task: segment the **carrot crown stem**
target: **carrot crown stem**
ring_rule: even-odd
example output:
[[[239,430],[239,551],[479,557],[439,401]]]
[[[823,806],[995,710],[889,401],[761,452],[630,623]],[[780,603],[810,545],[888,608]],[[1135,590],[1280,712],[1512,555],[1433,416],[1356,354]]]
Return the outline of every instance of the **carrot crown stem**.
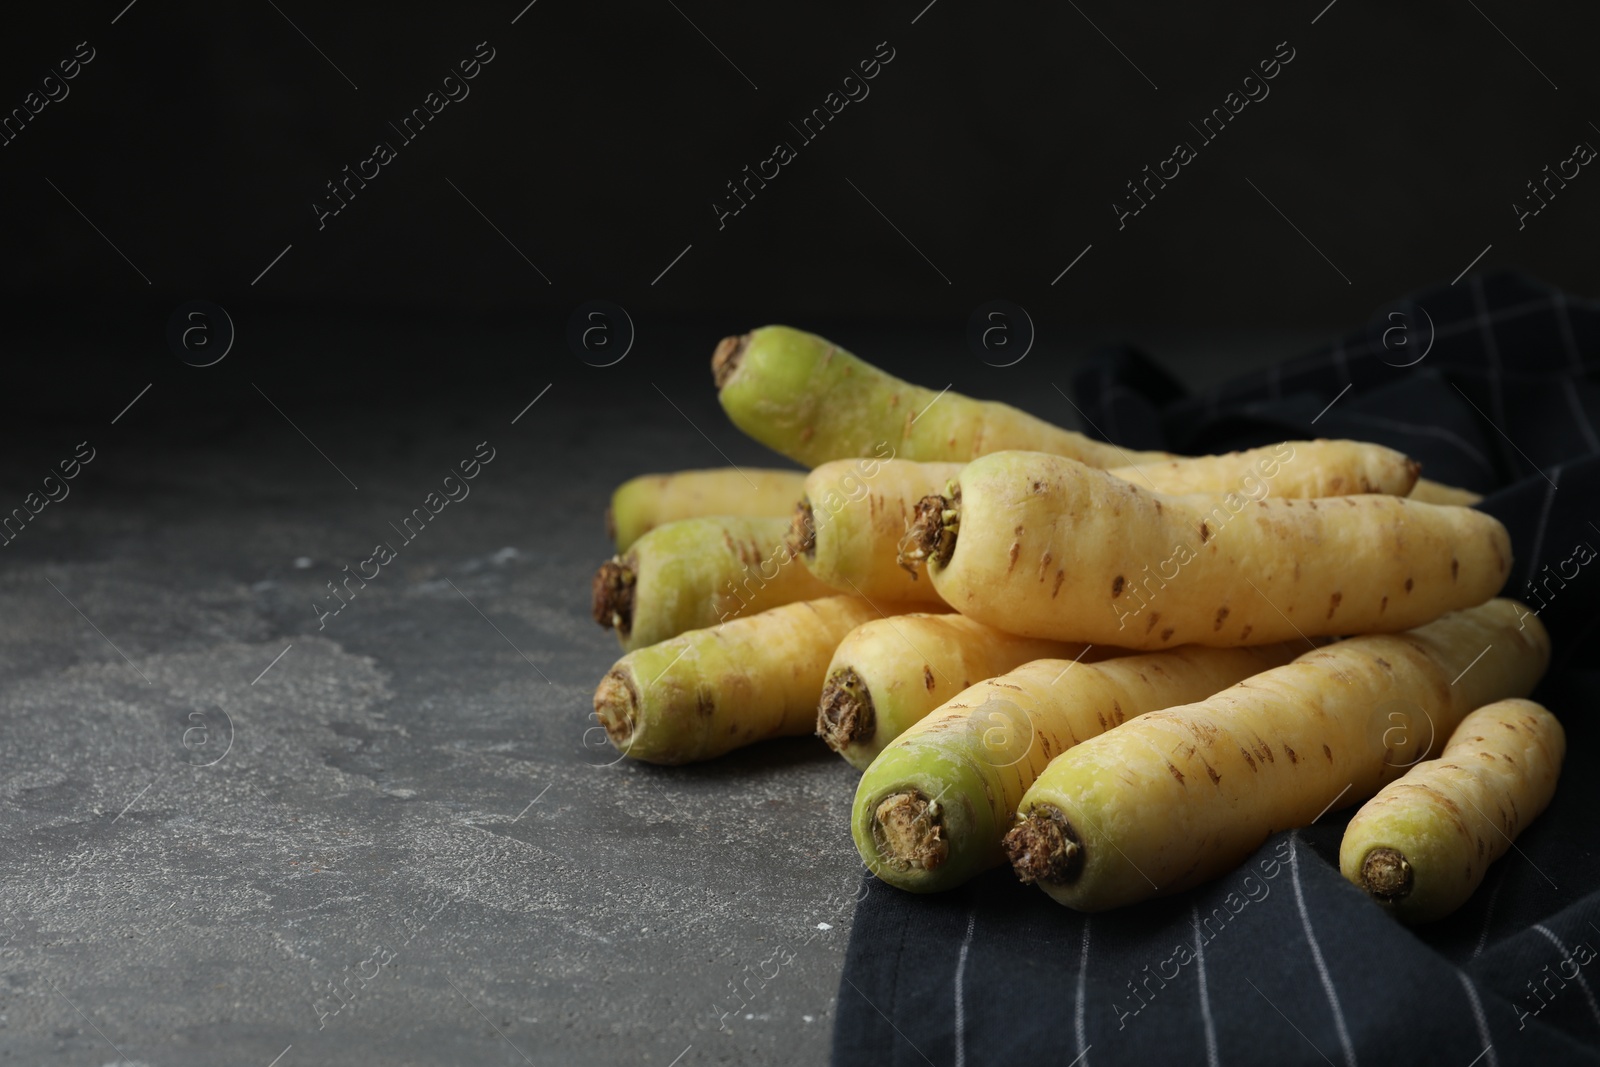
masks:
[[[1403,853],[1391,848],[1379,847],[1371,850],[1363,860],[1361,868],[1361,876],[1364,888],[1379,900],[1392,903],[1403,899],[1410,894],[1414,881],[1413,869]]]
[[[1038,882],[1066,885],[1076,881],[1084,866],[1084,850],[1080,837],[1062,812],[1052,805],[1041,804],[1034,807],[1003,839],[1002,846],[1020,880],[1026,884]]]
[[[949,844],[945,839],[937,801],[931,801],[918,790],[890,794],[880,802],[873,815],[872,831],[879,858],[888,865],[902,871],[913,869],[933,870],[942,865],[949,855]]]
[[[613,668],[604,678],[595,695],[594,708],[596,715],[612,743],[625,752],[632,739],[636,727],[640,698],[638,686],[630,670]]]
[[[931,495],[923,497],[916,505],[913,517],[899,546],[898,563],[914,575],[919,562],[942,568],[949,563],[955,549],[960,526],[960,487],[952,486],[947,489],[950,495]]]
[[[727,337],[721,340],[714,351],[711,366],[715,386],[720,391],[738,368],[751,336],[747,334]]]
[[[831,674],[826,681],[819,706],[816,733],[837,753],[857,741],[870,740],[876,732],[875,712],[871,695],[866,683],[853,668],[845,667]]]
[[[618,558],[604,562],[597,571],[592,582],[592,616],[602,628],[613,629],[626,640],[631,631],[636,577],[633,570]]]

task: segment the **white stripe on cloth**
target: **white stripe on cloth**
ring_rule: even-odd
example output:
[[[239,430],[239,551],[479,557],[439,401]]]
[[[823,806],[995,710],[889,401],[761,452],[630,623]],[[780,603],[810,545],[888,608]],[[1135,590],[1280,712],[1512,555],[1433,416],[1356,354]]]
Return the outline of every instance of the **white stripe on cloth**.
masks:
[[[1458,971],[1456,973],[1468,997],[1478,1035],[1484,1046],[1484,1051],[1479,1054],[1480,1058],[1486,1057],[1486,1067],[1498,1067],[1498,1059],[1494,1049],[1485,1014],[1481,1002],[1471,981],[1465,973]]]
[[[1200,1003],[1204,1024],[1207,1060],[1207,1067],[1219,1067],[1219,1058],[1214,1021],[1211,1013],[1203,947],[1204,942],[1197,905],[1192,905],[1192,921],[1195,931],[1196,958]]]
[[[964,973],[975,928],[976,912],[976,903],[970,912],[964,938],[960,947],[954,980],[955,1008],[955,1067],[964,1067],[965,1061]]]
[[[1086,977],[1090,940],[1090,916],[1086,912],[1083,916],[1083,927],[1080,965],[1075,998],[1074,1026],[1078,1057],[1073,1063],[1082,1062],[1083,1067],[1088,1067],[1085,1019]]]
[[[1576,979],[1586,998],[1591,1011],[1599,1025],[1600,1023],[1600,1006],[1597,1002],[1595,997],[1580,968],[1576,974]],[[1558,950],[1564,959],[1572,955],[1561,940],[1547,927],[1542,924],[1535,924],[1533,928],[1549,940]]]
[[[1305,901],[1299,873],[1298,856],[1299,843],[1296,835],[1291,835],[1291,870],[1297,905],[1302,923],[1320,980],[1332,1009],[1337,1033],[1343,1050],[1346,1067],[1358,1067],[1352,1042],[1347,1029],[1342,1008],[1313,930]]]

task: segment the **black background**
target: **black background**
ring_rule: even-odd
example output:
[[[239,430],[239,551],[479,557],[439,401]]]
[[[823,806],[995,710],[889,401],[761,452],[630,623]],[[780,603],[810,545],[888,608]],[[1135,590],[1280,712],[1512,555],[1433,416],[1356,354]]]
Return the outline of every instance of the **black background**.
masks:
[[[54,65],[88,40],[97,58],[0,153],[5,252],[0,259],[15,406],[68,413],[100,387],[107,405],[151,379],[216,391],[224,372],[199,380],[164,343],[167,318],[183,300],[206,298],[229,309],[240,339],[228,362],[316,371],[319,389],[341,395],[438,388],[427,367],[477,374],[527,372],[527,384],[587,373],[563,343],[566,318],[585,299],[606,298],[627,308],[639,333],[638,361],[699,376],[716,337],[768,321],[793,322],[862,346],[859,323],[916,328],[929,340],[910,375],[1002,395],[1017,384],[976,363],[963,340],[969,313],[996,296],[1029,309],[1044,352],[1068,359],[1087,344],[1152,330],[1331,332],[1360,325],[1386,300],[1464,271],[1515,264],[1578,294],[1596,292],[1596,257],[1580,254],[1600,210],[1587,169],[1520,232],[1512,206],[1530,180],[1600,135],[1594,126],[1593,9],[1453,0],[1392,7],[1368,2],[1102,5],[932,3],[751,5],[711,2],[303,5],[116,0],[7,12],[0,108],[16,108]],[[396,122],[485,40],[495,60],[323,230],[311,205]],[[811,145],[789,129],[886,40],[895,58]],[[1190,129],[1286,40],[1296,58],[1207,146]],[[798,158],[721,230],[711,205],[745,164],[757,165],[780,139],[797,144]],[[1121,231],[1111,202],[1184,139],[1200,156]],[[60,398],[61,364],[77,371],[71,401]],[[1260,358],[1291,354],[1275,340]]]

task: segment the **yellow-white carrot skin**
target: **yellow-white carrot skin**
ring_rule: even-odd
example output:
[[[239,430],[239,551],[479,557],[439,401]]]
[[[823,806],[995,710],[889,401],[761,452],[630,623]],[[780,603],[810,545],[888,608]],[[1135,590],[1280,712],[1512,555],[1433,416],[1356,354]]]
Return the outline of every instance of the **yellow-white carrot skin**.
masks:
[[[1556,718],[1541,705],[1523,698],[1492,703],[1469,714],[1456,729],[1438,759],[1419,764],[1368,801],[1348,823],[1339,854],[1342,874],[1407,924],[1441,919],[1463,905],[1481,883],[1489,865],[1504,855],[1523,829],[1543,811],[1553,797],[1565,753],[1565,734]]]
[[[1038,882],[1054,899],[1078,910],[1097,911],[1191,888],[1236,866],[1276,831],[1308,825],[1326,809],[1366,799],[1439,745],[1474,707],[1530,692],[1549,662],[1549,639],[1535,617],[1514,600],[1497,600],[1450,615],[1404,634],[1355,637],[1303,655],[1290,664],[1263,672],[1205,700],[1146,715],[1064,753],[1037,778],[1018,806],[1018,824],[1005,836],[1006,851],[1020,877]]]
[[[642,475],[623,483],[613,494],[607,513],[608,536],[615,542],[617,552],[624,552],[641,536],[659,526],[682,519],[721,515],[761,517],[787,517],[804,491],[806,473],[799,471],[749,468],[692,470]]]
[[[603,626],[614,629],[625,652],[646,647],[680,634],[797,601],[832,595],[836,591],[814,578],[785,545],[789,524],[786,519],[719,516],[680,520],[655,528],[598,570],[593,581],[592,615]]]
[[[944,603],[926,576],[897,563],[897,549],[919,499],[942,491],[963,467],[956,463],[922,463],[899,459],[857,458],[824,463],[809,474],[793,520],[790,544],[816,578],[839,591],[875,599],[881,597],[940,605]]]
[[[1193,645],[1168,651],[1115,657],[1098,663],[1060,659],[1034,661],[970,687],[893,739],[870,765],[858,785],[852,815],[852,836],[869,869],[885,881],[912,892],[947,890],[1004,861],[1000,843],[1025,792],[1054,756],[1142,714],[1209,695],[1253,674],[1290,661],[1296,651],[1285,645],[1216,650]]]
[[[1408,495],[1410,499],[1425,503],[1470,506],[1478,503],[1483,499],[1482,494],[1425,479],[1419,479]]]
[[[872,620],[848,634],[833,653],[817,714],[817,734],[854,766],[864,771],[885,745],[921,719],[979,681],[1002,675],[1028,662],[1041,659],[1094,660],[1116,654],[1117,649],[1090,649],[1082,644],[1016,636],[983,623],[954,614],[923,614]]]
[[[1146,490],[1169,494],[1237,492],[1244,495],[1302,499],[1361,494],[1408,495],[1417,483],[1420,465],[1400,452],[1375,444],[1346,440],[1314,439],[1208,456],[1185,457],[1112,468],[1111,473]]]
[[[1021,634],[1147,649],[1194,643],[1217,646],[1278,642],[1300,636],[1399,631],[1491,598],[1505,583],[1512,557],[1508,534],[1497,519],[1472,509],[1419,504],[1398,496],[1370,495],[1303,500],[1153,493],[1069,460],[1035,453],[1008,452],[985,456],[962,469],[955,496],[922,502],[901,559],[923,558],[936,590],[957,611]]]
[[[829,658],[840,640],[854,628],[880,614],[876,608],[859,598],[830,597],[787,605],[706,629],[692,631],[626,655],[605,675],[594,696],[594,711],[615,747],[628,757],[653,763],[674,764],[709,759],[765,738],[810,734]],[[904,610],[901,605],[881,604],[884,611]]]
[[[839,458],[887,454],[920,461],[963,461],[999,449],[1030,448],[1067,455],[1102,468],[1164,458],[1169,454],[1124,450],[1053,425],[1008,405],[969,398],[953,391],[924,388],[900,380],[818,336],[785,326],[766,326],[745,335],[723,339],[713,356],[712,367],[720,402],[732,421],[752,437],[810,468]]]
[[[872,457],[836,461],[820,465],[808,475],[795,517],[791,547],[801,553],[813,575],[840,591],[861,595],[943,603],[933,585],[915,568],[901,567],[896,553],[920,499],[943,492],[959,476],[964,464],[915,462],[903,459]],[[1208,492],[1302,498],[1366,492],[1404,496],[1416,482],[1418,465],[1399,452],[1377,445],[1341,440],[1311,440],[1218,455],[1154,460],[1111,469],[1108,473],[1145,489],[1171,494]]]

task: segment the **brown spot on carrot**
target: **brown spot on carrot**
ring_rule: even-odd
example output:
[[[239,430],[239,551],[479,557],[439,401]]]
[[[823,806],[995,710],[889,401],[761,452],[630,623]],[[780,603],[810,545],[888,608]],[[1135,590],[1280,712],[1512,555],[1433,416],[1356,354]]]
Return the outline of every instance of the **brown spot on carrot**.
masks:
[[[1380,605],[1380,614],[1384,613],[1386,610],[1388,599],[1387,594],[1381,598]]]
[[[1381,657],[1375,657],[1374,662],[1375,662],[1386,670],[1392,670],[1392,666],[1388,661]]]
[[[1220,783],[1220,775],[1212,768],[1210,764],[1202,759],[1202,762],[1213,784],[1216,785]]]
[[[1342,600],[1342,592],[1335,592],[1331,594],[1330,603],[1327,615],[1327,619],[1331,619],[1338,608]]]
[[[1044,581],[1049,565],[1052,561],[1052,557],[1051,553],[1047,551],[1043,555],[1040,561],[1038,579],[1041,583]]]
[[[1344,480],[1342,476],[1334,475],[1329,482],[1331,492],[1330,495],[1336,496],[1341,495],[1339,491],[1342,489]]]
[[[1158,515],[1162,514],[1163,510],[1163,505],[1158,499],[1155,503],[1155,509]]]
[[[1146,634],[1152,631],[1159,620],[1160,616],[1158,612],[1153,612],[1147,622]]]
[[[1208,524],[1202,521],[1200,525],[1200,535],[1202,543],[1208,541],[1210,532],[1209,529]]]
[[[1102,732],[1108,731],[1112,725],[1107,719],[1104,713],[1096,708],[1096,713]]]
[[[924,675],[924,683],[927,690],[932,691],[935,687],[935,679],[932,671],[930,665],[925,664],[923,673]]]
[[[1252,771],[1259,771],[1255,760],[1250,753],[1250,752],[1241,746],[1239,750],[1241,754],[1244,758]]]
[[[1298,760],[1297,755],[1293,749],[1286,744],[1282,745],[1285,754],[1290,760],[1292,764],[1297,764]]]
[[[1058,594],[1064,579],[1064,570],[1058,569],[1052,591],[1051,596],[1053,600]]]
[[[1175,631],[1173,628],[1167,628],[1162,631],[1160,636],[1161,642],[1167,642],[1171,638]]]
[[[702,688],[696,691],[696,710],[700,715],[708,717],[715,715],[715,699],[713,694],[710,690]]]
[[[1125,720],[1125,716],[1120,706],[1120,702],[1114,699],[1113,702],[1113,719],[1118,725]]]
[[[1325,755],[1329,762],[1333,762],[1333,754],[1330,747],[1326,744],[1322,744],[1322,748]]]
[[[1112,590],[1111,594],[1113,598],[1120,596],[1125,584],[1124,576],[1117,575],[1112,582]]]
[[[1452,582],[1457,581],[1459,570],[1459,560],[1453,557],[1452,556],[1451,565]]]
[[[1010,548],[1008,557],[1009,559],[1007,571],[1008,575],[1014,569],[1020,553],[1020,543],[1014,541]]]
[[[1414,582],[1412,578],[1408,577],[1405,582],[1404,585],[1405,592],[1409,594],[1413,590]]]
[[[802,443],[808,443],[814,435],[815,429],[812,425],[807,425],[803,430],[800,436]]]
[[[1253,628],[1251,625],[1246,625],[1241,632],[1239,639],[1242,641],[1247,640]]]
[[[1220,606],[1215,615],[1213,628],[1214,632],[1220,630],[1225,620],[1229,614],[1229,608],[1225,606]]]
[[[1185,783],[1185,778],[1181,771],[1173,764],[1169,761],[1166,765],[1171,775],[1181,784]]]
[[[1309,506],[1312,510],[1318,510],[1318,505],[1316,500],[1312,499],[1307,502]]]

